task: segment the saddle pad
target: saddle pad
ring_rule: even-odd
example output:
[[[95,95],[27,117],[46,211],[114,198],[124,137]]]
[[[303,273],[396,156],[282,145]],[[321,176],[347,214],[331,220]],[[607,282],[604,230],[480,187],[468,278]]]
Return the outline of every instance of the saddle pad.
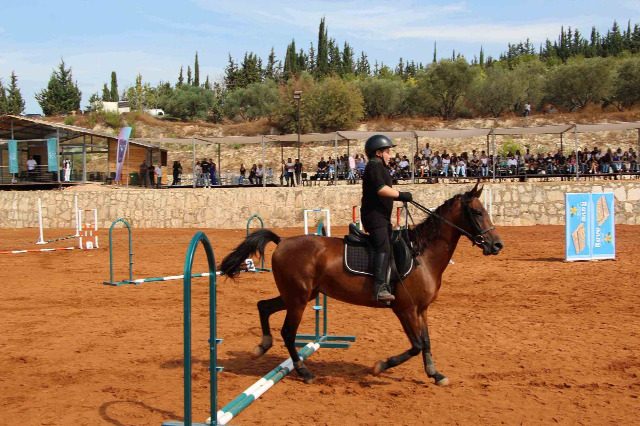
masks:
[[[373,276],[369,253],[367,247],[354,245],[344,244],[344,265],[348,272],[359,275],[364,275]]]
[[[348,272],[358,275],[373,276],[372,269],[368,247],[358,245],[344,244],[344,265]],[[406,266],[406,270],[400,272],[402,279],[406,278],[412,271],[416,262],[413,257],[409,256],[410,260]],[[397,280],[397,276],[395,272],[396,266],[392,265],[391,281],[393,282]]]

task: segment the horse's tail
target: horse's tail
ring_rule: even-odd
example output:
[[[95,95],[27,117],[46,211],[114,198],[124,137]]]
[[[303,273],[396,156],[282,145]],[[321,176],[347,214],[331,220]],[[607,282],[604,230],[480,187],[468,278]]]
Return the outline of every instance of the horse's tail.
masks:
[[[264,258],[264,251],[265,247],[269,242],[273,242],[277,245],[282,239],[273,232],[267,229],[261,229],[252,233],[228,255],[225,257],[219,267],[220,275],[226,275],[233,279],[240,273],[242,265],[245,265],[245,260],[253,254],[254,256],[258,251],[260,256]]]

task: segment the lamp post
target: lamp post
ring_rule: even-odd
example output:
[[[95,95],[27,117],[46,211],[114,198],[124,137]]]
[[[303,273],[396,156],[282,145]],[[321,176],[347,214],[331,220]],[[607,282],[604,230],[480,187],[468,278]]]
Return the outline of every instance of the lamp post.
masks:
[[[294,91],[293,95],[293,99],[298,101],[297,102],[297,119],[298,141],[298,159],[300,159],[300,145],[301,141],[300,140],[301,136],[300,117],[300,104],[302,93],[302,91]]]

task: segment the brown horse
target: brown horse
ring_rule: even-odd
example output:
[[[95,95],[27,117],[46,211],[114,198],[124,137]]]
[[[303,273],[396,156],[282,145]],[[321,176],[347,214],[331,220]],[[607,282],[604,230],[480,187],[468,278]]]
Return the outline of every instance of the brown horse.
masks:
[[[344,243],[342,239],[308,235],[281,238],[271,231],[264,229],[253,233],[222,261],[220,272],[234,279],[247,257],[258,252],[263,255],[266,244],[271,241],[278,245],[272,257],[272,269],[280,295],[272,299],[258,301],[258,307],[263,334],[262,341],[254,350],[254,357],[261,357],[273,344],[269,323],[269,316],[274,313],[286,309],[286,316],[281,333],[297,372],[307,383],[313,383],[314,377],[299,358],[295,345],[295,338],[305,307],[320,293],[347,303],[377,308],[385,308],[384,304],[372,300],[372,277],[349,274],[343,266]],[[461,235],[465,234],[482,249],[484,255],[497,255],[504,246],[493,227],[487,212],[478,198],[483,190],[476,185],[471,191],[455,196],[436,209],[434,214],[408,232],[412,243],[420,252],[418,256],[419,266],[396,287],[395,300],[391,306],[409,339],[412,348],[398,355],[376,363],[373,371],[375,375],[405,362],[422,351],[426,373],[441,387],[449,383],[448,379],[437,371],[433,361],[427,323],[427,307],[436,300],[441,284],[441,277],[451,258]]]

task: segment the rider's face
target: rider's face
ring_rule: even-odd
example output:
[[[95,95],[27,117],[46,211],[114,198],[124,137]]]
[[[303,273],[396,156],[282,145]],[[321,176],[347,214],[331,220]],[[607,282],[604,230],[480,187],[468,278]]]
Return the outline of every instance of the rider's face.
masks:
[[[384,164],[389,164],[390,156],[390,148],[386,148],[383,150],[379,150],[380,154],[381,152],[381,157],[383,158]]]

